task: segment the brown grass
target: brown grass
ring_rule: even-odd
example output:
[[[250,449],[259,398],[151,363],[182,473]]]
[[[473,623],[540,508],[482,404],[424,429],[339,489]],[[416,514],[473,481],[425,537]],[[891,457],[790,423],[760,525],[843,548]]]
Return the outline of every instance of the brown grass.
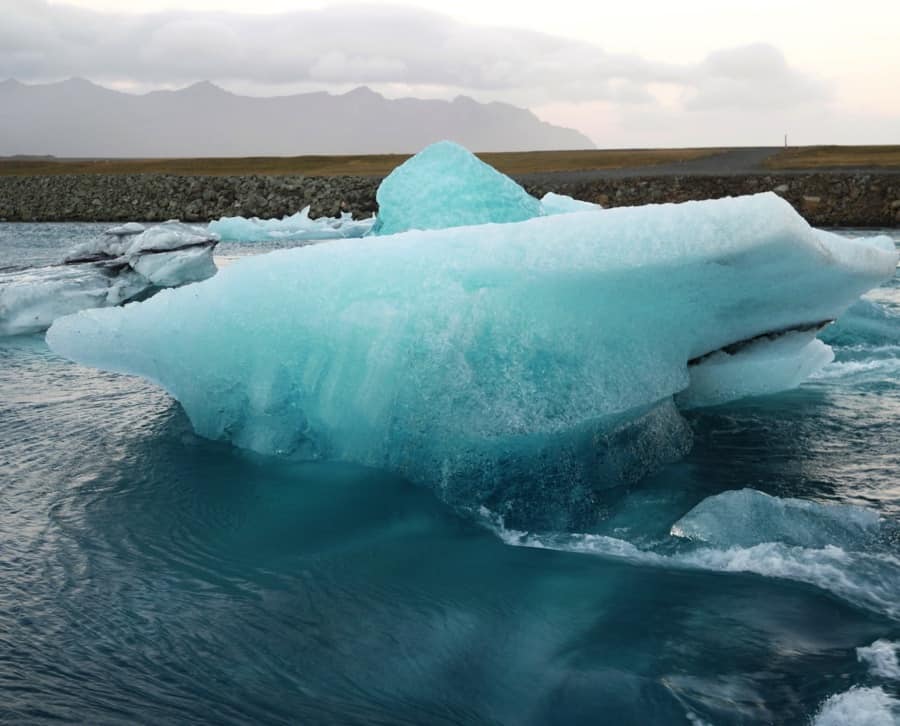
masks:
[[[769,169],[810,169],[832,167],[900,167],[900,146],[813,146],[788,149],[779,152],[765,163]]]
[[[407,159],[409,155],[376,155],[167,159],[113,159],[91,160],[39,158],[29,159],[0,159],[0,175],[109,174],[131,174],[135,173],[220,176],[257,174],[264,175],[298,175],[317,176],[360,175],[383,176]],[[660,149],[656,150],[602,150],[481,153],[479,158],[508,174],[636,167],[692,160],[717,153],[720,149]]]

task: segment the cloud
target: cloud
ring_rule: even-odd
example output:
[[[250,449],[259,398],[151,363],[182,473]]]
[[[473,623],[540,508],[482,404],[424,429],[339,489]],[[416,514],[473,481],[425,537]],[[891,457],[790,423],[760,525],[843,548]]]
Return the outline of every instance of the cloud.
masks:
[[[742,109],[791,108],[825,100],[830,97],[830,88],[821,81],[792,69],[781,52],[772,46],[764,44],[755,44],[733,49],[712,52],[697,68],[693,80],[694,89],[689,93],[685,105],[688,110],[706,110],[727,108]]]
[[[698,64],[682,65],[653,61],[634,54],[608,53],[598,46],[534,31],[470,25],[431,11],[399,6],[345,5],[270,15],[247,15],[219,12],[166,12],[138,15],[99,12],[37,0],[0,0],[0,76],[34,82],[81,76],[103,83],[134,87],[181,85],[205,79],[243,88],[352,86],[362,84],[445,91],[447,96],[459,93],[533,106],[547,103],[610,100],[622,104],[654,104],[653,85],[672,84],[683,89],[683,102],[689,111],[748,104],[755,108],[790,105],[826,95],[823,83],[790,67],[778,50],[766,44],[716,52]]]

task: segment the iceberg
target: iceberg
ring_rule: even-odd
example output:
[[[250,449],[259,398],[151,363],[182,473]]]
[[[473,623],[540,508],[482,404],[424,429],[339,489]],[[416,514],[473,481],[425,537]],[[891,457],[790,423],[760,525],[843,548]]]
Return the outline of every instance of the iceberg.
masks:
[[[335,218],[326,217],[310,219],[310,206],[306,206],[298,213],[278,219],[267,219],[236,217],[223,217],[210,223],[207,230],[226,242],[278,242],[315,241],[333,239],[362,237],[369,233],[375,223],[375,216],[361,220],[354,220],[352,214],[345,212]]]
[[[717,355],[752,348],[755,380],[769,393],[764,373],[767,359],[786,385],[796,378],[782,375],[787,347],[805,360],[807,346],[780,342],[786,334],[807,334],[835,319],[864,292],[894,274],[898,256],[889,238],[850,239],[812,229],[785,201],[773,193],[713,201],[544,215],[510,190],[506,205],[478,181],[473,221],[508,222],[386,234],[415,225],[446,203],[454,210],[437,220],[460,222],[456,209],[469,197],[431,199],[425,216],[411,176],[401,185],[390,183],[379,201],[392,200],[396,212],[402,188],[410,193],[408,216],[379,214],[380,236],[277,251],[236,261],[211,279],[189,288],[166,290],[139,304],[87,311],[56,320],[46,337],[53,350],[77,362],[153,380],[180,401],[198,434],[266,454],[343,460],[400,471],[412,480],[431,485],[446,502],[463,507],[488,506],[514,524],[538,520],[557,529],[582,525],[605,488],[629,482],[690,449],[690,431],[672,401],[678,393],[690,395],[692,369]],[[704,390],[716,390],[715,400],[753,394],[758,385],[716,385],[717,371],[710,364],[703,375]]]
[[[18,335],[46,330],[56,318],[84,309],[119,305],[149,296],[160,289],[178,286],[208,278],[217,272],[211,253],[218,241],[217,236],[200,229],[173,221],[146,229],[141,224],[131,223],[110,229],[101,237],[73,248],[61,264],[10,273],[0,274],[0,335]]]
[[[462,146],[447,140],[429,146],[396,168],[383,180],[376,193],[378,212],[373,232],[379,235],[389,235],[410,230],[430,230],[461,226],[517,222],[545,215],[540,201],[530,195],[516,182],[482,161]]]

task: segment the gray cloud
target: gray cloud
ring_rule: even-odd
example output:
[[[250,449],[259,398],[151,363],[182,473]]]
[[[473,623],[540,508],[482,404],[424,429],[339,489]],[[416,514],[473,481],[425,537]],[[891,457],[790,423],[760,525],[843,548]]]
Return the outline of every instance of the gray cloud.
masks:
[[[343,6],[271,15],[242,15],[230,13],[167,12],[140,15],[103,13],[36,0],[0,0],[0,75],[27,81],[53,80],[76,75],[104,83],[131,82],[142,86],[184,84],[203,79],[244,87],[383,85],[425,87],[530,105],[562,101],[612,100],[621,103],[653,103],[647,88],[652,83],[670,83],[683,87],[685,108],[699,110],[734,105],[781,106],[823,97],[827,89],[818,81],[790,68],[777,48],[760,45],[714,53],[701,63],[687,66],[651,61],[636,55],[608,53],[594,45],[527,30],[469,25],[436,13],[405,7]]]

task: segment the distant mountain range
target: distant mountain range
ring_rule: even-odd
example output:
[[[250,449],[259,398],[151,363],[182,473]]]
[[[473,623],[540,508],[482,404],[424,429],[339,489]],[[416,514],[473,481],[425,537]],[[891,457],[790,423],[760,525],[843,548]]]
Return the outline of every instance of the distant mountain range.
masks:
[[[83,79],[75,79],[44,85],[26,85],[14,80],[0,82],[0,155],[51,155],[67,157],[183,157],[392,153],[415,152],[431,142],[443,139],[455,140],[473,151],[503,151],[595,148],[584,134],[539,120],[531,111],[503,103],[480,103],[462,95],[451,101],[406,98],[390,100],[363,86],[340,96],[322,92],[264,98],[235,95],[207,81],[176,91],[158,91],[137,95],[110,90]]]

